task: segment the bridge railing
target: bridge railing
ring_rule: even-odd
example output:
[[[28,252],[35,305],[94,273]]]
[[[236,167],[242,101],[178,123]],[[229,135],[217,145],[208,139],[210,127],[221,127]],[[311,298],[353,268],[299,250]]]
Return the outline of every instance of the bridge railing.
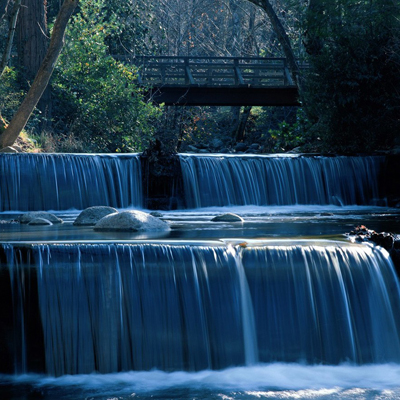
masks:
[[[157,56],[137,56],[135,57],[124,57],[123,61],[135,64],[138,68],[138,78],[140,83],[147,86],[156,87],[175,86],[230,87],[234,86],[241,87],[293,86],[285,58],[239,57],[203,57]]]

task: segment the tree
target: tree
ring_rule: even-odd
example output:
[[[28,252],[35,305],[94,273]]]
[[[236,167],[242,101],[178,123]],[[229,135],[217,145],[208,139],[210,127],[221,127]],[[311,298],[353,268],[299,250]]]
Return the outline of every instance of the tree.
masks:
[[[0,0],[0,20],[1,20],[6,16],[8,7],[9,7],[10,1],[11,0]]]
[[[298,85],[300,84],[299,77],[299,68],[292,47],[290,40],[282,23],[278,17],[276,13],[269,0],[247,0],[261,8],[265,11],[269,18],[274,31],[275,32],[282,47],[284,53],[287,60],[288,64],[294,84]]]
[[[9,125],[0,136],[0,148],[12,145],[15,141],[25,126],[30,116],[37,104],[47,86],[64,43],[64,34],[69,20],[79,1],[80,0],[64,0],[63,4],[57,16],[53,29],[49,46],[44,59],[40,66],[39,70],[26,96]]]
[[[0,79],[3,74],[10,58],[11,52],[17,20],[21,4],[21,0],[16,0],[14,4],[13,11],[12,9],[9,25],[9,31],[7,39],[6,46],[4,50],[0,66]],[[4,7],[4,12],[6,12],[6,7]],[[0,11],[1,13],[1,8]]]
[[[120,50],[117,44],[123,49],[127,43],[121,40],[131,40],[135,45],[135,40],[126,36],[125,29],[130,29],[120,22],[128,12],[131,16],[134,10],[116,5],[112,10],[107,0],[81,0],[79,11],[72,18],[66,32],[66,43],[57,65],[53,81],[53,88],[56,106],[54,111],[58,116],[56,137],[60,146],[68,145],[75,151],[127,152],[143,150],[152,135],[158,114],[158,109],[145,101],[137,81],[136,67],[124,63],[113,57],[111,52]]]
[[[400,4],[392,0],[373,0],[362,2],[355,0],[315,0],[307,11],[305,44],[309,55],[310,68],[306,80],[305,94],[310,115],[315,123],[314,129],[323,140],[326,149],[339,152],[369,152],[377,149],[391,148],[400,131],[400,45]]]

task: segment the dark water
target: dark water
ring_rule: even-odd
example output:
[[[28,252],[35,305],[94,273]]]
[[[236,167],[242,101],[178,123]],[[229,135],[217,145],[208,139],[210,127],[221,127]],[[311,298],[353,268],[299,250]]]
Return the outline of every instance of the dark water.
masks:
[[[355,226],[364,225],[378,232],[400,233],[400,210],[391,208],[379,207],[295,206],[291,207],[226,207],[163,212],[162,219],[170,224],[172,230],[168,232],[96,232],[90,227],[77,227],[72,224],[79,212],[55,213],[66,222],[49,226],[33,226],[9,223],[17,218],[21,213],[0,213],[0,219],[5,223],[0,223],[0,241],[22,241],[26,242],[61,241],[102,241],[147,240],[201,240],[231,238],[267,239],[272,238],[286,237],[305,238],[322,237],[338,239],[344,238],[344,234],[351,231]],[[243,217],[244,223],[211,222],[211,219],[217,215],[225,212],[233,212]]]

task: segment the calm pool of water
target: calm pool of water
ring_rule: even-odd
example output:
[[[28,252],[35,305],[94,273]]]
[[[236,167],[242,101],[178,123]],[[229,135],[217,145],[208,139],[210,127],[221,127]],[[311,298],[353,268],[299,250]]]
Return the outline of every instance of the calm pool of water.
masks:
[[[343,238],[345,233],[349,232],[356,226],[362,224],[379,232],[383,231],[400,233],[400,210],[391,208],[379,207],[339,207],[303,206],[281,207],[255,207],[247,206],[230,208],[229,207],[163,212],[163,219],[171,225],[171,231],[167,233],[151,232],[124,233],[106,232],[96,232],[90,227],[77,227],[72,224],[79,211],[59,212],[55,213],[65,221],[62,225],[42,226],[34,226],[6,223],[0,223],[0,242],[29,241],[75,241],[90,240],[100,241],[111,240],[115,241],[122,240],[161,239],[166,241],[176,239],[201,240],[225,238],[257,238],[302,237],[324,237]],[[234,212],[244,218],[245,223],[218,223],[210,221],[214,216],[227,212]],[[9,221],[18,217],[19,213],[0,213],[0,219]]]

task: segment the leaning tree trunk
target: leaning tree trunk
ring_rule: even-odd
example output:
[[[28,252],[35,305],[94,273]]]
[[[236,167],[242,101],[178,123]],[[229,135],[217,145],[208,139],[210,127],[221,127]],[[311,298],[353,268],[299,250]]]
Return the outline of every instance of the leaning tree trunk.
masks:
[[[283,49],[294,84],[299,85],[299,68],[291,45],[290,40],[282,24],[272,6],[269,0],[247,0],[258,6],[264,10],[269,18],[272,26]]]
[[[74,10],[79,2],[79,0],[64,0],[63,4],[57,17],[54,25],[48,50],[36,76],[26,96],[6,130],[0,136],[0,148],[12,145],[15,141],[25,126],[32,112],[36,106],[47,86],[64,43],[64,35],[67,24]]]
[[[8,7],[10,2],[10,0],[0,0],[0,21],[6,16]]]
[[[9,25],[9,31],[6,46],[2,58],[0,66],[0,79],[3,74],[6,68],[10,58],[13,41],[14,37],[16,24],[21,4],[21,0],[16,0],[12,11],[10,20]]]

